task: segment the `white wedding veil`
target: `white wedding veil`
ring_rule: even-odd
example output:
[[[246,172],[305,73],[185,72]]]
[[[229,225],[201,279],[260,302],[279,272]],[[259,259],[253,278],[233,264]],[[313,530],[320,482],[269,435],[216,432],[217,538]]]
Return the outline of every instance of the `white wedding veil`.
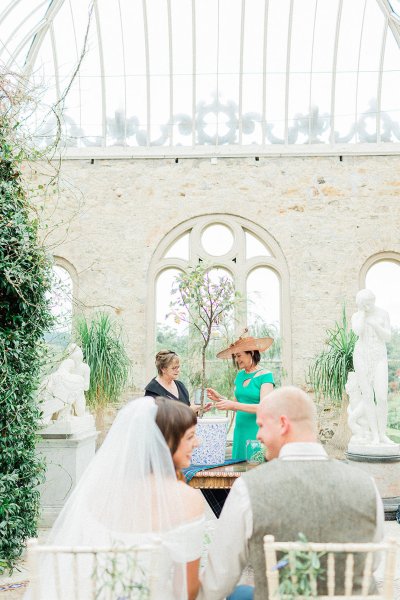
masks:
[[[107,437],[87,468],[57,519],[46,543],[59,546],[100,546],[117,544],[127,546],[139,543],[147,543],[156,538],[160,538],[165,551],[164,577],[170,577],[171,593],[159,597],[183,600],[187,599],[186,582],[186,565],[184,561],[185,550],[177,547],[177,538],[173,533],[186,523],[182,490],[183,484],[178,482],[170,450],[156,422],[157,406],[151,396],[130,401],[117,415]],[[42,559],[41,576],[49,577],[51,571]],[[161,582],[165,593],[167,581]],[[50,598],[51,594],[43,597]]]

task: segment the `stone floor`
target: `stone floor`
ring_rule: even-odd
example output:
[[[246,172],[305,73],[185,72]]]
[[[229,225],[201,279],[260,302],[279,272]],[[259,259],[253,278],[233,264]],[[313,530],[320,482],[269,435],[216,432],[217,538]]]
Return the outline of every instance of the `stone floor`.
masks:
[[[19,600],[23,598],[29,577],[26,560],[22,560],[12,575],[5,577],[0,577],[0,600]],[[206,560],[208,546],[211,542],[215,529],[216,519],[211,510],[209,508],[206,514],[207,522],[204,543],[204,550],[201,562],[203,566]],[[400,525],[395,521],[387,521],[385,524],[385,538],[393,538],[400,542]],[[248,584],[252,584],[252,574],[250,569],[244,569],[240,583]],[[48,530],[40,530],[39,535],[39,541],[44,542],[47,536]],[[397,566],[398,576],[400,580],[400,560]],[[399,600],[400,600],[400,589],[399,591]]]

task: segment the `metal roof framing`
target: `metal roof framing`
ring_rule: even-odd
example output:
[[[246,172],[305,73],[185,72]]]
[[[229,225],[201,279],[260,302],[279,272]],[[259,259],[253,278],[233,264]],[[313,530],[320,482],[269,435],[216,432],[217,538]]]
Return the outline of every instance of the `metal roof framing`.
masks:
[[[55,74],[55,92],[58,101],[61,95],[59,69],[61,58],[58,51],[56,35],[53,23],[65,0],[38,0],[37,4],[24,17],[22,22],[29,26],[35,14],[48,4],[44,17],[27,31],[5,62],[6,67],[12,70],[25,47],[24,74],[31,77],[42,43],[49,34]],[[376,143],[381,144],[383,73],[388,30],[392,32],[400,48],[400,16],[394,12],[388,0],[376,0],[384,15],[385,21],[380,44],[379,69],[376,90]],[[261,105],[261,143],[255,152],[270,154],[270,145],[267,141],[267,104],[269,91],[267,87],[268,29],[270,22],[270,0],[264,0],[260,7],[263,12],[264,28],[262,40]],[[191,43],[192,48],[191,99],[191,146],[185,146],[185,152],[196,154],[197,133],[196,112],[198,103],[197,90],[197,61],[198,45],[196,21],[197,0],[190,0],[191,6]],[[289,146],[289,136],[291,131],[289,110],[292,91],[291,71],[292,31],[295,24],[294,3],[299,0],[289,0],[286,48],[286,71],[284,75],[284,129],[283,144],[276,144],[281,148]],[[152,72],[154,68],[150,54],[148,0],[141,0],[144,37],[146,92],[146,143],[147,149],[151,147],[152,85]],[[246,25],[246,9],[248,0],[240,0],[240,32],[238,76],[237,134],[239,148],[243,143],[243,129],[244,55],[247,42]],[[330,134],[328,146],[335,147],[335,111],[336,105],[338,53],[342,23],[344,0],[338,0],[331,71],[330,110]],[[175,141],[174,136],[174,52],[173,0],[165,0],[167,11],[169,77],[169,117],[168,146],[173,150]],[[107,74],[105,70],[105,49],[103,45],[101,15],[98,0],[93,0],[100,68],[101,89],[102,145],[107,143]],[[312,121],[313,75],[316,49],[315,45],[318,11],[321,7],[321,0],[316,0],[312,9],[313,18],[308,97],[308,145],[312,147]],[[360,117],[359,85],[361,85],[360,68],[367,0],[364,0],[358,43],[355,101],[354,107],[355,121]],[[125,117],[127,117],[127,72],[128,66],[124,41],[125,34],[121,0],[117,0],[122,44],[123,98]],[[220,67],[220,27],[221,11],[220,0],[217,0],[217,45],[216,58],[217,104]],[[13,10],[21,5],[22,0],[13,0],[8,2],[0,15],[0,21],[12,18]],[[0,57],[7,52],[7,44],[17,33],[21,23],[10,29],[0,48]],[[215,143],[206,147],[208,154],[219,155],[219,116],[217,115]],[[77,61],[80,56],[72,2],[68,0],[70,8]],[[78,72],[77,79],[79,100],[82,104],[81,80]],[[127,123],[125,120],[124,143],[126,147]],[[164,155],[160,148],[155,154]],[[83,127],[81,115],[78,126]],[[142,153],[143,147],[136,152]]]

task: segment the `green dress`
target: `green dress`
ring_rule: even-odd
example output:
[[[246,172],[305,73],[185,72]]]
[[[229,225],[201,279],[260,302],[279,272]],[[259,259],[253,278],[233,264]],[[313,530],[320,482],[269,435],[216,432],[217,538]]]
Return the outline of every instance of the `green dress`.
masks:
[[[235,379],[235,397],[239,403],[248,404],[259,404],[260,400],[260,387],[265,383],[270,383],[275,385],[272,373],[267,373],[254,377],[261,369],[247,374],[244,370],[239,371]],[[244,412],[239,410],[236,414],[236,420],[233,439],[232,459],[239,460],[246,460],[246,440],[255,440],[258,431],[258,427],[256,423],[256,414]],[[249,379],[251,381],[245,386],[242,384]]]

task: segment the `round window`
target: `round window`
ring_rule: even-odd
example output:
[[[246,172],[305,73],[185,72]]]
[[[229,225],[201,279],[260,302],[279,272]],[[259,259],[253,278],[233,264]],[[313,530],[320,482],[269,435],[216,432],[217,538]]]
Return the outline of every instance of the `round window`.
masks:
[[[202,246],[209,255],[216,256],[221,256],[230,251],[233,245],[233,235],[231,231],[227,226],[220,224],[214,224],[207,227],[204,231],[201,237]]]

